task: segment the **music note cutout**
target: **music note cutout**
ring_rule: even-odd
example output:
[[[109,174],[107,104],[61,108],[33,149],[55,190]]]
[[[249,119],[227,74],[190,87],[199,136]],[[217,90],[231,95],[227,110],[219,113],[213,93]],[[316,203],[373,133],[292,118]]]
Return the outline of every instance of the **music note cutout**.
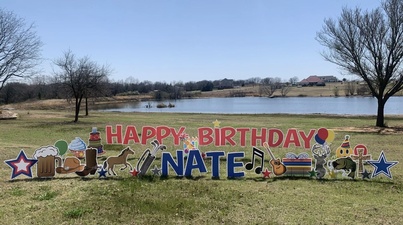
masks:
[[[258,174],[260,174],[262,171],[264,164],[264,152],[260,150],[255,147],[253,147],[253,150],[252,161],[244,165],[247,170],[252,170],[255,164],[255,156],[259,157],[261,160],[261,165],[256,167],[255,169],[255,173]]]

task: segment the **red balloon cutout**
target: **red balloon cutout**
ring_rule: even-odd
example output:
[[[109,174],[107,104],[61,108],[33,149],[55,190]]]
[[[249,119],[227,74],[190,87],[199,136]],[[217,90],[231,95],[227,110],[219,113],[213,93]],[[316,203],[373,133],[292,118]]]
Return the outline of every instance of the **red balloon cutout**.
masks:
[[[325,140],[327,139],[328,135],[328,130],[325,128],[320,128],[319,130],[318,128],[318,132],[317,134],[320,139]]]

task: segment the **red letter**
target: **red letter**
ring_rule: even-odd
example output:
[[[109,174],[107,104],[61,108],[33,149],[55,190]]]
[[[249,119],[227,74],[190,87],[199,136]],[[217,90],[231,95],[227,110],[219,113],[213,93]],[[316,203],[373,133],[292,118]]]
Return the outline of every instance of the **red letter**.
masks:
[[[282,131],[278,129],[270,129],[269,132],[268,143],[269,147],[276,147],[280,145],[282,143],[284,135]],[[278,137],[277,142],[274,142],[275,138],[275,134],[277,134]]]
[[[257,130],[256,128],[252,128],[251,141],[252,146],[257,146],[257,140],[260,140],[261,144],[261,147],[265,141],[266,143],[267,129],[261,128],[261,135],[259,135],[257,134]]]
[[[301,145],[299,141],[298,134],[296,129],[292,129],[292,128],[288,130],[287,133],[283,147],[288,148],[290,144],[291,143],[295,143],[293,144],[297,147],[300,147]]]
[[[163,143],[163,139],[164,139],[170,135],[170,128],[166,126],[159,126],[156,128],[157,138],[157,139],[161,145]]]
[[[199,146],[208,145],[212,143],[213,141],[212,133],[213,135],[213,129],[208,127],[202,127],[198,129],[199,145]]]
[[[246,132],[250,131],[250,128],[238,128],[236,129],[240,134],[240,145],[243,147],[247,146],[246,145]]]
[[[176,132],[174,128],[169,128],[171,129],[171,133],[173,136],[174,141],[174,145],[177,146],[180,144],[180,140],[179,136],[185,131],[186,127],[180,127],[178,132]]]
[[[232,127],[223,127],[225,128],[221,128],[221,145],[226,145],[227,141],[231,146],[235,146],[236,144],[236,142],[232,139],[235,135],[236,134],[236,130]],[[227,131],[229,132],[227,135]]]
[[[215,142],[215,146],[218,147],[223,145],[220,143],[220,128],[214,128],[214,132],[215,138],[214,136]]]
[[[106,125],[106,140],[107,144],[113,144],[113,138],[114,136],[117,140],[117,144],[122,144],[122,125],[116,125],[116,133],[112,133],[112,126],[108,125],[107,127]]]
[[[307,137],[304,132],[305,131],[299,131],[299,133],[304,142],[304,147],[307,149],[311,148],[310,147],[310,143],[312,138],[315,133],[315,129],[311,129]]]
[[[135,126],[127,126],[126,128],[123,144],[127,145],[131,139],[132,140],[135,142],[133,143],[140,143],[139,137],[138,136],[137,131]]]
[[[156,135],[156,131],[155,128],[154,128],[150,126],[143,126],[142,129],[142,144],[145,145],[147,144],[148,139],[152,138]]]

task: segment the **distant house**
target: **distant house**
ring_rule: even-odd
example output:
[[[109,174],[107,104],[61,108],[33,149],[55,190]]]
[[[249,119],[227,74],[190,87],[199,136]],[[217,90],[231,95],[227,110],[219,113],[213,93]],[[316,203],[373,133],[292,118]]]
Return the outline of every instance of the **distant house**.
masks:
[[[329,82],[338,82],[339,80],[334,76],[317,76],[320,78],[326,83]]]
[[[299,84],[302,86],[325,86],[325,81],[323,80],[318,76],[309,76],[309,77],[300,81]]]

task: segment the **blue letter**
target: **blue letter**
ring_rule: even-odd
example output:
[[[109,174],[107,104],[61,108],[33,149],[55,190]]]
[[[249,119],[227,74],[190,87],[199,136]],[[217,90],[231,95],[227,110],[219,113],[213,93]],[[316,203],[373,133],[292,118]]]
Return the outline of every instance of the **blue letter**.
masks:
[[[199,169],[200,173],[207,172],[206,166],[199,150],[190,150],[188,155],[185,172],[185,176],[191,176],[192,170],[195,169]],[[197,163],[195,164],[194,165],[194,160]]]
[[[183,155],[183,151],[181,150],[177,150],[176,153],[178,162],[176,163],[172,156],[170,152],[162,152],[162,156],[161,161],[162,161],[161,176],[168,176],[168,166],[171,165],[171,166],[176,173],[177,176],[183,176],[184,162]]]
[[[216,151],[218,152],[206,152],[206,156],[212,158],[211,160],[212,174],[212,178],[216,178],[217,179],[219,178],[220,170],[220,157],[225,155],[225,152],[221,151]]]
[[[235,162],[235,158],[244,158],[244,152],[234,152],[232,153],[228,153],[227,158],[227,174],[228,178],[234,178],[243,177],[244,175],[244,171],[236,172],[235,171],[235,167],[243,167],[243,163],[241,162]]]

